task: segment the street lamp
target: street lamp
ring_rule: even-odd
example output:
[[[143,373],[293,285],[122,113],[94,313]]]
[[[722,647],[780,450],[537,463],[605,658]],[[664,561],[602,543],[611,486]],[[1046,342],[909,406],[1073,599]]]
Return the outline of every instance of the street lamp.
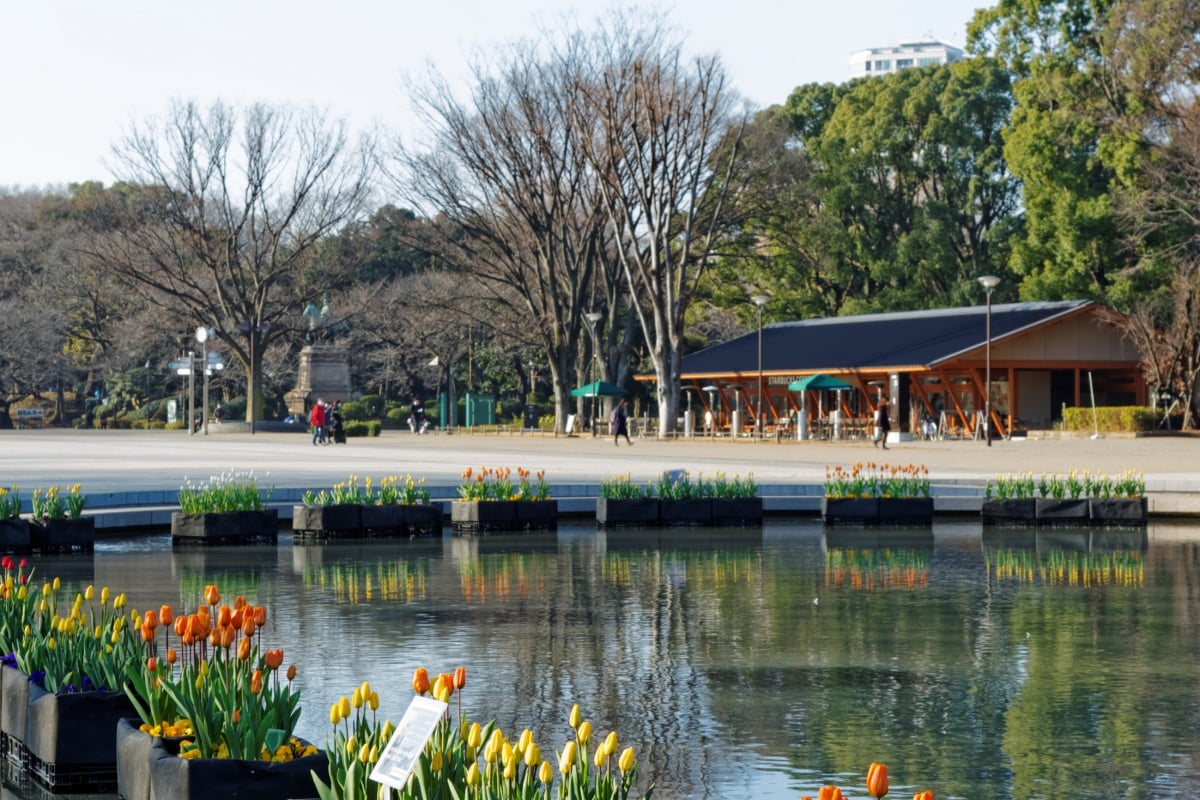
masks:
[[[764,391],[763,376],[763,308],[770,298],[765,295],[753,295],[750,299],[758,308],[758,391],[756,415],[756,429],[760,439],[764,433],[762,417],[763,409],[763,395]]]
[[[991,293],[1001,280],[997,277],[992,275],[985,275],[977,278],[980,285],[986,290],[986,341],[985,394],[985,435],[987,446],[990,447],[992,443],[990,404],[991,382]]]
[[[202,346],[202,359],[201,361],[203,373],[202,408],[202,423],[204,435],[208,436],[208,402],[209,382],[208,378],[209,372],[208,367],[207,340],[209,336],[209,330],[205,327],[201,326],[196,328],[195,334],[195,338]]]
[[[599,358],[599,342],[597,334],[597,325],[603,316],[600,312],[592,311],[583,315],[588,323],[593,345],[593,355],[590,372],[593,385],[591,424],[592,435],[596,436],[596,407],[598,400],[595,384],[595,365]]]

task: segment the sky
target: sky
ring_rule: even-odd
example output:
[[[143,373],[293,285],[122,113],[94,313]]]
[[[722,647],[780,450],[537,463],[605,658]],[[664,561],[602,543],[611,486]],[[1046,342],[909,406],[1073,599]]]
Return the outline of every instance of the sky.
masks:
[[[14,0],[0,11],[0,189],[45,189],[90,180],[112,183],[110,153],[131,125],[166,113],[172,100],[223,101],[238,106],[260,101],[325,108],[360,130],[376,125],[410,140],[419,134],[406,88],[430,66],[462,86],[470,58],[524,38],[535,38],[540,26],[553,27],[565,12],[590,25],[610,4],[570,0],[350,0],[335,3],[306,0],[215,0],[197,3],[168,0]],[[692,53],[718,53],[736,90],[759,107],[782,103],[796,86],[814,82],[843,82],[848,78],[850,53],[867,48],[931,38],[963,48],[967,23],[982,0],[861,0],[848,4],[827,0],[695,0],[640,6],[665,12]]]

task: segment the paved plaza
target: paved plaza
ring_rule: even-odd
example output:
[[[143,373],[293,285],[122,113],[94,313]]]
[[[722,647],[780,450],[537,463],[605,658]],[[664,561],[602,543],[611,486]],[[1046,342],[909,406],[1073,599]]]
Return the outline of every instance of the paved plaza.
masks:
[[[209,436],[176,431],[0,431],[0,486],[36,487],[79,482],[88,494],[153,490],[176,491],[185,480],[200,481],[228,470],[251,470],[279,488],[326,488],[355,474],[363,478],[409,473],[434,485],[456,485],[464,468],[481,466],[544,469],[551,484],[597,484],[602,479],[627,472],[636,483],[646,481],[668,469],[684,468],[710,476],[717,471],[753,475],[762,484],[820,484],[827,466],[869,461],[927,466],[935,483],[979,486],[996,473],[1090,471],[1115,474],[1131,468],[1145,473],[1148,492],[1200,493],[1200,438],[1189,436],[996,440],[990,448],[981,441],[894,442],[886,452],[866,441],[828,442],[635,439],[636,445],[615,447],[610,439],[540,435],[413,435],[405,431],[385,431],[379,438],[356,438],[343,445],[313,446],[305,433],[246,432],[243,426],[228,425],[211,427]]]

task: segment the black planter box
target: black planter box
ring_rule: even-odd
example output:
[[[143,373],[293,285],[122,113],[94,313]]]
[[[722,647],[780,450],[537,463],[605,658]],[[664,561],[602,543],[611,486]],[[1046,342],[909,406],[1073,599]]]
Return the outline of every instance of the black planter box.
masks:
[[[426,504],[402,505],[403,513],[407,532],[410,537],[438,537],[442,536],[443,514],[441,507]]]
[[[481,533],[519,530],[522,526],[518,524],[516,503],[512,501],[453,501],[451,509],[451,521],[456,532],[476,532]]]
[[[824,497],[822,501],[822,517],[825,524],[835,525],[840,524],[877,524],[879,520],[879,498],[836,498]]]
[[[293,506],[292,529],[297,532],[319,534],[326,537],[343,536],[358,536],[361,531],[363,506],[356,504],[337,504],[325,506]]]
[[[124,692],[98,691],[58,695],[47,692],[37,686],[31,686],[26,719],[25,745],[29,761],[28,770],[40,784],[53,792],[72,790],[96,792],[115,789],[117,783],[115,735],[117,722],[135,713],[133,705]]]
[[[10,519],[8,520],[0,520],[0,553],[23,553],[29,551],[31,542],[31,533],[28,521],[20,519]]]
[[[1147,524],[1148,514],[1148,507],[1147,498],[1143,497],[1136,498],[1111,498],[1107,499],[1091,498],[1089,511],[1091,523],[1098,525],[1125,526],[1143,526]]]
[[[516,519],[519,526],[525,529],[544,529],[556,527],[558,518],[558,505],[556,500],[521,500],[515,501],[516,511]]]
[[[713,517],[711,498],[698,498],[696,499],[660,499],[660,524],[666,526],[711,525]]]
[[[230,759],[184,759],[177,756],[179,744],[176,740],[153,737],[137,731],[151,740],[149,750],[150,800],[259,800],[287,800],[311,797],[315,794],[312,772],[323,781],[328,782],[328,759],[324,752],[287,762],[276,763]]]
[[[711,503],[713,524],[720,526],[752,526],[761,525],[763,518],[763,502],[761,497],[737,498],[719,498],[713,497]]]
[[[881,524],[895,525],[927,526],[932,524],[934,512],[934,506],[933,499],[927,497],[905,498],[889,498],[878,498],[879,508],[878,517]]]
[[[409,535],[403,507],[395,504],[388,505],[365,505],[360,508],[362,532],[369,536],[401,537]]]
[[[1089,503],[1088,499],[1071,499],[1037,498],[1036,503],[1036,520],[1038,525],[1077,525],[1084,526],[1088,524],[1090,518]]]
[[[1036,504],[1034,498],[1021,498],[1017,499],[985,499],[982,504],[981,511],[982,521],[985,526],[992,525],[1008,525],[1031,526],[1036,524]]]
[[[42,522],[30,522],[30,548],[46,553],[78,552],[89,552],[94,549],[95,539],[95,521],[93,517],[82,517],[75,519],[49,519]]]
[[[659,502],[656,498],[616,499],[598,498],[596,502],[596,520],[598,525],[604,527],[633,527],[637,526],[650,527],[659,525]]]
[[[171,532],[173,544],[223,544],[276,542],[278,532],[278,512],[275,508],[261,511],[240,511],[209,513],[192,515],[176,512],[172,514]]]

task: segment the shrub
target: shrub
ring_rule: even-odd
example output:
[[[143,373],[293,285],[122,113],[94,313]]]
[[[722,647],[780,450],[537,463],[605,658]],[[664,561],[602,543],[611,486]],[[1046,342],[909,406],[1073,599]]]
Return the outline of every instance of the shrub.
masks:
[[[1096,428],[1106,432],[1129,432],[1154,430],[1161,416],[1151,408],[1143,406],[1114,406],[1112,407],[1096,407],[1094,416],[1091,407],[1077,407],[1064,409],[1063,420],[1063,429],[1070,431],[1090,431]]]
[[[344,425],[344,430],[347,437],[379,437],[382,426],[379,420],[347,420]]]
[[[339,408],[345,421],[361,421],[370,419],[366,405],[360,401],[348,401],[341,404]]]
[[[365,409],[366,418],[378,419],[384,414],[384,400],[382,396],[377,394],[368,394],[362,396],[357,402],[362,404]]]
[[[405,428],[408,424],[407,420],[409,415],[408,408],[406,407],[395,406],[387,410],[384,419],[385,426],[389,428]]]

